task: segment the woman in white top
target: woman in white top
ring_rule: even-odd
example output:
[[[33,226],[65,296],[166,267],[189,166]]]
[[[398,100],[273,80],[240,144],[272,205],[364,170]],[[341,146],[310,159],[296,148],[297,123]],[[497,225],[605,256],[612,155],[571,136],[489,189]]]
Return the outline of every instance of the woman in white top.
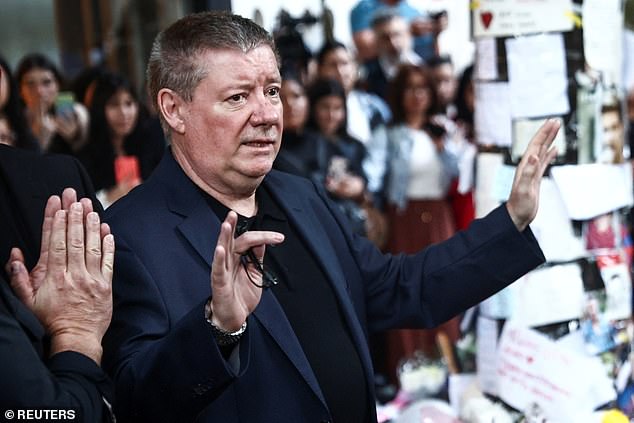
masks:
[[[456,157],[445,148],[446,135],[445,128],[429,120],[435,101],[430,78],[426,69],[413,65],[403,65],[389,87],[388,98],[394,120],[387,128],[376,131],[368,148],[370,156],[366,164],[374,169],[373,174],[381,176],[369,181],[369,187],[376,193],[381,192],[385,198],[390,229],[387,250],[393,253],[415,253],[424,247],[448,239],[455,231],[455,221],[447,195],[452,180],[458,173]],[[435,354],[435,337],[437,330],[399,330],[388,333],[387,357],[389,370],[394,370],[399,360],[407,357],[419,349],[429,355]],[[441,329],[454,341],[458,338],[458,323],[455,319],[442,325]]]

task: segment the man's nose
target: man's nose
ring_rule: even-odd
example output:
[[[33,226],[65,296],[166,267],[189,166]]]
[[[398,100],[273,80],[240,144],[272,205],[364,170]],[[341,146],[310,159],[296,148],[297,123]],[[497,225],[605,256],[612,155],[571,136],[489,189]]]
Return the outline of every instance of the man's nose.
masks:
[[[282,108],[280,107],[281,102],[275,103],[269,98],[263,95],[264,96],[258,96],[253,112],[251,116],[251,121],[254,126],[263,125],[272,125],[279,122]]]

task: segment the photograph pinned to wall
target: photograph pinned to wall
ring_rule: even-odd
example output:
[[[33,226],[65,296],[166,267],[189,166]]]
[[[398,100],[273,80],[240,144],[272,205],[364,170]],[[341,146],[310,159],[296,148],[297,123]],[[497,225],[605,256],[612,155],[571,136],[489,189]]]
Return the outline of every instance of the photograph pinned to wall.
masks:
[[[629,359],[631,349],[630,344],[631,321],[627,319],[612,319],[607,311],[607,305],[608,299],[604,290],[586,291],[586,300],[580,324],[580,328],[584,341],[584,347],[587,354],[596,356],[600,359],[606,375],[613,380],[617,377]]]
[[[605,314],[605,304],[606,300],[604,291],[588,291],[586,297],[582,317],[580,321],[580,326],[584,339],[585,346],[587,353],[594,355],[599,354],[614,348],[617,346],[617,330],[612,321],[609,320]]]
[[[605,164],[622,164],[630,157],[629,145],[625,143],[625,115],[623,103],[623,97],[615,87],[606,85],[605,74],[589,69],[575,73],[575,82],[577,89],[577,108],[574,125],[576,129],[577,141],[576,147],[578,164],[600,163]]]
[[[577,164],[588,164],[596,162],[594,147],[595,140],[597,137],[596,128],[597,126],[596,119],[599,115],[603,88],[600,82],[600,73],[588,69],[584,70],[576,70],[574,78],[574,85],[576,88],[576,109],[573,126],[576,131],[576,148]]]
[[[622,103],[617,94],[616,89],[611,88],[603,91],[603,98],[599,112],[600,114],[597,120],[598,132],[599,136],[594,145],[596,158],[599,163],[610,164],[620,164],[625,162],[625,159],[629,158],[629,151],[626,151],[625,144],[625,133],[624,116]]]
[[[617,256],[622,257],[621,262],[628,263],[631,258],[632,240],[627,227],[624,216],[617,212],[610,212],[602,214],[584,222],[583,225],[583,237],[585,241],[586,249],[596,257],[603,256]]]
[[[632,314],[632,285],[629,267],[620,256],[603,256],[597,258],[605,288],[606,297],[605,310],[606,317],[611,320],[617,320],[628,319]]]

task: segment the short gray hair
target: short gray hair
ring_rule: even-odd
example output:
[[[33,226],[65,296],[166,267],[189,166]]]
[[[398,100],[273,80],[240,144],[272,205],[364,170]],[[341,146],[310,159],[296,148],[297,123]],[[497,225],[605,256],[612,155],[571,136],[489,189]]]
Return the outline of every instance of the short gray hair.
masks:
[[[201,66],[198,60],[199,56],[209,50],[228,49],[241,51],[246,53],[262,45],[269,46],[278,57],[273,37],[264,29],[251,20],[226,12],[210,11],[185,16],[158,34],[153,44],[146,72],[147,86],[153,104],[159,113],[162,125],[166,133],[169,134],[169,127],[165,122],[157,106],[157,94],[163,88],[168,88],[176,92],[186,101],[192,100],[194,90],[212,69]]]

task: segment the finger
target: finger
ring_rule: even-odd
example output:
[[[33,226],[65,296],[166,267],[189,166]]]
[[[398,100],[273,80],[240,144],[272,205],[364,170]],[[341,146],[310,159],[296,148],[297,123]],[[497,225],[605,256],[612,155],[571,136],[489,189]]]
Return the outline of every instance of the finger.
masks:
[[[270,231],[249,231],[236,238],[234,248],[234,253],[241,254],[252,248],[260,247],[266,245],[277,245],[284,241],[284,236],[282,233]]]
[[[232,244],[233,231],[230,223],[225,220],[221,225],[221,229],[216,247],[222,247],[223,251],[230,251]],[[214,260],[213,264],[217,264],[217,265],[222,267],[224,271],[230,271],[230,261],[224,254],[221,261],[217,261],[216,255],[214,255]]]
[[[65,188],[62,194],[62,207],[63,209],[68,211],[73,203],[77,202],[77,196],[76,191],[72,188]]]
[[[48,257],[47,266],[51,273],[58,272],[62,272],[66,270],[67,253],[66,242],[67,212],[64,210],[58,210],[55,214],[53,220],[51,233],[47,256]]]
[[[252,249],[255,255],[258,260],[262,265],[263,267],[264,262],[264,258],[265,254],[266,246],[265,244],[261,244],[256,246]]]
[[[540,173],[540,177],[544,175],[545,172],[547,167],[552,163],[556,156],[557,156],[558,152],[556,147],[552,147],[551,149],[547,151],[546,156],[541,162]]]
[[[228,241],[226,249],[227,254],[227,258],[226,262],[230,269],[233,265],[233,255],[228,253],[234,252],[235,238],[235,232],[237,227],[238,217],[237,213],[231,210],[227,215],[225,222],[230,225],[230,230],[228,234]]]
[[[100,228],[100,235],[102,239],[107,235],[111,233],[111,230],[108,224],[106,223],[101,223]]]
[[[85,270],[86,263],[84,230],[83,217],[83,208],[80,202],[76,202],[71,205],[68,218],[67,237],[68,261],[68,270],[82,271]]]
[[[544,160],[550,151],[553,147],[552,145],[560,128],[560,124],[559,120],[554,120],[550,119],[553,121],[553,125],[549,129],[545,137],[545,142],[541,145],[540,152],[539,156],[540,160]]]
[[[82,198],[79,200],[83,207],[84,214],[84,218],[85,220],[88,215],[88,214],[94,211],[93,208],[92,201],[88,198]]]
[[[85,246],[85,251],[86,267],[89,273],[96,276],[102,269],[102,242],[100,222],[98,214],[94,212],[90,212],[86,217]]]
[[[5,265],[5,271],[7,275],[11,275],[13,270],[12,271],[11,264],[15,261],[19,261],[23,263],[25,262],[24,256],[20,248],[14,247],[10,250],[10,255],[8,260],[6,264]]]
[[[33,290],[28,271],[23,261],[17,260],[13,260],[10,265],[11,269],[10,284],[15,294],[25,305],[30,306],[33,304]]]
[[[45,207],[43,224],[42,225],[42,235],[40,253],[40,260],[46,262],[52,229],[53,221],[56,212],[61,209],[62,202],[59,196],[54,195],[49,198]]]
[[[559,121],[554,119],[547,119],[540,127],[531,140],[525,152],[525,156],[534,154],[538,156],[545,146],[545,151],[550,147],[559,128]]]
[[[225,277],[227,270],[225,263],[226,263],[226,249],[221,245],[217,245],[214,251],[214,255],[212,263],[211,281],[212,291],[216,292],[216,289],[223,289],[226,285],[228,283]]]
[[[105,279],[108,284],[112,283],[114,265],[115,245],[114,237],[112,234],[108,234],[103,238],[102,245],[102,255],[101,272]]]

